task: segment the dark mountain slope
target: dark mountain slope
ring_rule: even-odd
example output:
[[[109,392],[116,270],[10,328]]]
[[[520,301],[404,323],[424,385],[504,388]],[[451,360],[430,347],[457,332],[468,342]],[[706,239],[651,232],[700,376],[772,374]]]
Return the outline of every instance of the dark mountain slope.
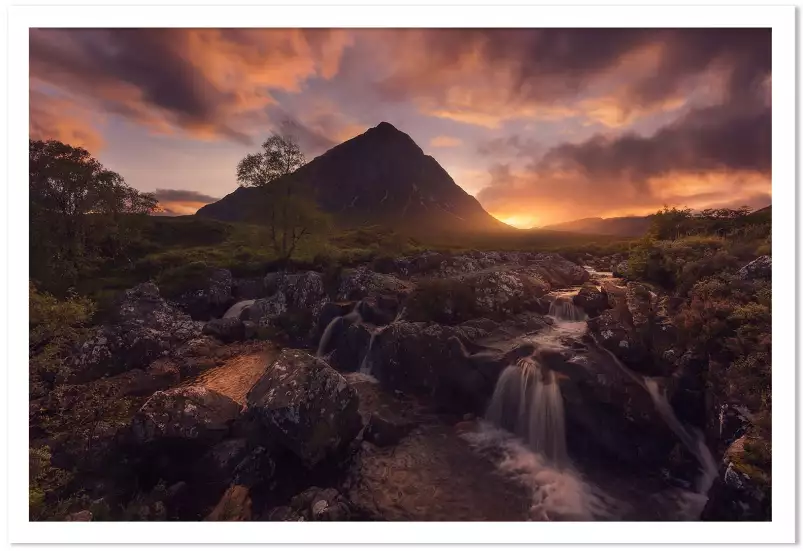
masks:
[[[602,218],[587,218],[546,226],[540,229],[555,231],[563,231],[587,234],[608,235],[614,235],[626,237],[633,237],[643,235],[650,228],[652,216],[632,216],[630,217]]]
[[[341,225],[350,226],[369,224],[381,224],[409,234],[465,233],[513,230],[487,213],[476,199],[460,188],[434,158],[425,155],[411,138],[388,123],[384,122],[362,134],[331,149],[289,176],[314,193],[318,203],[323,210],[332,214]],[[206,206],[198,211],[197,215],[228,221],[241,221],[244,217],[248,207],[259,190],[240,188],[219,201]]]

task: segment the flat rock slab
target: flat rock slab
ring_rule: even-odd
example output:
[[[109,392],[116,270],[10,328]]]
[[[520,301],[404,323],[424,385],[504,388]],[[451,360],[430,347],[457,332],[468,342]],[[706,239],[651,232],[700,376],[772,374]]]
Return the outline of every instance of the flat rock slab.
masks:
[[[245,405],[247,393],[265,372],[267,366],[271,364],[278,354],[279,350],[269,343],[255,343],[248,346],[242,346],[242,349],[219,365],[204,372],[188,384],[198,384],[224,395],[241,405]]]

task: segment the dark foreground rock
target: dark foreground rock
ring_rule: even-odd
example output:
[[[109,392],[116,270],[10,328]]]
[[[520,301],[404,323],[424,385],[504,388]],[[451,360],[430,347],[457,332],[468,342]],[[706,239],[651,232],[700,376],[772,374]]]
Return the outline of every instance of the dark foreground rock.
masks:
[[[160,296],[158,287],[151,283],[145,283],[126,291],[112,314],[110,323],[99,328],[83,343],[73,360],[77,380],[86,380],[111,375],[132,369],[146,367],[155,360],[168,354],[186,341],[200,336],[203,323],[194,321],[186,314],[171,306]]]
[[[322,361],[302,351],[285,349],[247,395],[248,412],[257,419],[286,447],[295,453],[307,467],[313,467],[329,457],[344,451],[361,429],[357,395],[342,376]]]

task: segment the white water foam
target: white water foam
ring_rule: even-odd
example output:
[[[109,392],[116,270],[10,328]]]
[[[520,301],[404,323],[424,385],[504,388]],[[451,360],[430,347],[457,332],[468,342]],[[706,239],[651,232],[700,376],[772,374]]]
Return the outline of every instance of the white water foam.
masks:
[[[499,471],[512,478],[530,490],[532,499],[530,514],[532,520],[548,521],[557,520],[577,521],[606,520],[613,518],[616,507],[614,500],[604,494],[597,488],[585,481],[580,474],[571,467],[557,468],[546,459],[509,433],[487,422],[481,422],[477,431],[461,434],[479,453],[502,457],[496,463]]]

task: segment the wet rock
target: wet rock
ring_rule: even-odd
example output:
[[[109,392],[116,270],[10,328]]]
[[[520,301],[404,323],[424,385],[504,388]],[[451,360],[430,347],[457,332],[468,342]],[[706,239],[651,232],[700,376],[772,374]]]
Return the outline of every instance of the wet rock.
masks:
[[[212,336],[219,339],[224,342],[232,342],[245,340],[245,327],[244,322],[236,318],[222,318],[211,320],[204,325],[203,330],[203,334]]]
[[[771,280],[772,276],[772,258],[768,255],[764,255],[757,258],[751,262],[739,269],[737,273],[737,277],[744,280]]]
[[[549,284],[554,288],[581,285],[589,280],[590,276],[584,268],[574,263],[555,253],[539,253],[527,260],[526,256],[524,261],[539,268],[539,270]]]
[[[193,321],[189,316],[170,306],[159,294],[158,288],[153,283],[146,283],[125,291],[112,316],[110,323],[97,329],[83,342],[73,360],[77,382],[120,373],[132,369],[144,369],[155,360],[166,355],[181,344],[200,336],[203,323]]]
[[[331,366],[340,371],[345,372],[356,371],[360,369],[367,355],[372,336],[370,327],[360,323],[353,323],[350,319],[343,318],[333,330],[331,342],[328,349],[333,349],[329,359]]]
[[[649,355],[648,351],[640,336],[620,313],[613,310],[603,311],[599,316],[588,321],[589,330],[595,335],[600,345],[611,351],[619,358],[635,369],[645,369]]]
[[[486,334],[482,330],[471,327],[456,327],[416,322],[395,322],[376,335],[369,357],[372,372],[385,388],[432,397],[444,408],[462,413],[466,411],[483,411],[488,396],[492,393],[495,379],[490,379],[477,369],[470,359],[464,343]]]
[[[605,310],[609,308],[609,300],[606,292],[595,285],[586,283],[572,299],[574,304],[582,309],[590,317],[595,317],[601,314]]]
[[[157,392],[145,403],[132,419],[132,433],[139,445],[164,440],[194,441],[208,445],[212,445],[225,437],[240,411],[240,406],[230,398],[201,386],[188,386]]]
[[[628,269],[628,261],[621,261],[612,266],[611,269],[613,277],[623,278],[627,277]]]
[[[359,432],[361,425],[358,413],[358,397],[343,377],[324,362],[300,350],[284,349],[247,395],[248,411],[257,419],[287,448],[296,454],[307,467],[313,467],[328,457],[343,451]]]
[[[252,504],[248,488],[239,485],[235,485],[227,489],[220,501],[206,518],[207,521],[250,521],[252,518]]]

